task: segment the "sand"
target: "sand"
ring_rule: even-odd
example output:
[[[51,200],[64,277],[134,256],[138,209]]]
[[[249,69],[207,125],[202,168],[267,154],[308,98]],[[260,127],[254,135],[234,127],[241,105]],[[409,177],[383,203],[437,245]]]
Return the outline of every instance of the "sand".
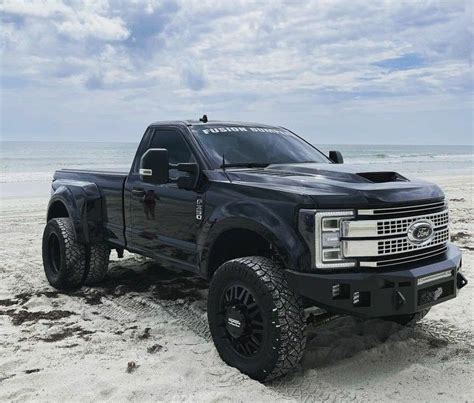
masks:
[[[49,286],[42,271],[41,238],[45,222],[46,198],[5,199],[1,201],[0,326],[0,401],[197,401],[379,401],[386,400],[409,401],[473,401],[473,306],[472,177],[459,177],[435,178],[450,199],[452,237],[463,249],[463,270],[471,282],[456,299],[435,307],[418,326],[407,328],[379,320],[363,321],[345,317],[308,329],[308,346],[301,365],[289,376],[266,385],[254,381],[220,361],[209,337],[205,313],[206,283],[183,273],[170,272],[145,259],[129,254],[119,261],[114,253],[109,276],[102,288],[83,288],[70,294],[59,293]]]

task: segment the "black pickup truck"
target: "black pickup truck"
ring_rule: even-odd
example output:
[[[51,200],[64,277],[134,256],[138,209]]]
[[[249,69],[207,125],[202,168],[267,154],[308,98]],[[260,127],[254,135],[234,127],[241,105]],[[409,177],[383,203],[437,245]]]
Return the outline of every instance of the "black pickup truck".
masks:
[[[409,179],[396,172],[371,170],[366,167],[346,165],[339,151],[331,151],[328,157],[288,129],[252,123],[207,121],[206,117],[197,121],[173,121],[151,124],[144,134],[129,173],[62,169],[55,172],[43,240],[43,260],[47,279],[55,288],[68,289],[99,283],[106,275],[110,251],[115,248],[120,258],[125,250],[157,260],[161,266],[187,270],[209,280],[208,317],[212,337],[222,359],[255,379],[265,381],[283,375],[298,363],[304,352],[307,308],[320,307],[329,313],[384,318],[406,325],[422,318],[433,305],[452,299],[467,282],[461,271],[461,252],[449,240],[447,201],[439,187],[425,181]]]

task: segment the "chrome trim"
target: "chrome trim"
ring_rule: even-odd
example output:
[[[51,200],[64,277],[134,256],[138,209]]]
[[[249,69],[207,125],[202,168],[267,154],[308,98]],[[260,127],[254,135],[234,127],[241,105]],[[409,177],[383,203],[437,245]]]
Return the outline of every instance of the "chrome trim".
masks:
[[[382,215],[403,214],[407,213],[416,212],[425,209],[430,210],[446,206],[445,200],[440,202],[432,203],[406,206],[398,207],[393,207],[373,209],[358,209],[357,211],[358,215]]]
[[[420,278],[417,281],[417,285],[419,286],[442,279],[450,277],[454,276],[453,275],[453,269],[446,271],[438,273],[428,276]]]
[[[373,257],[406,253],[415,250],[425,249],[434,246],[446,243],[449,239],[449,231],[447,228],[436,231],[433,239],[429,243],[417,245],[411,244],[408,239],[407,236],[394,238],[363,240],[342,240],[341,244],[344,257],[348,258],[357,257]]]
[[[377,227],[378,221],[374,220],[365,220],[363,221],[349,221],[343,222],[342,227],[342,237],[377,237]]]
[[[145,169],[141,168],[139,171],[139,174],[142,176],[150,176],[154,175],[152,173],[152,169]]]
[[[420,254],[408,256],[400,258],[384,260],[372,261],[360,261],[360,267],[382,267],[394,265],[399,264],[403,264],[410,263],[425,259],[430,258],[437,256],[446,252],[447,246],[443,245],[441,249],[436,249],[435,251],[425,252]]]
[[[409,226],[418,220],[428,220],[433,221],[435,229],[447,226],[449,221],[449,211],[446,209],[441,212],[429,214],[396,218],[377,220],[358,220],[344,221],[342,224],[342,236],[349,238],[355,237],[366,238],[379,237],[389,235],[393,235],[406,234]]]

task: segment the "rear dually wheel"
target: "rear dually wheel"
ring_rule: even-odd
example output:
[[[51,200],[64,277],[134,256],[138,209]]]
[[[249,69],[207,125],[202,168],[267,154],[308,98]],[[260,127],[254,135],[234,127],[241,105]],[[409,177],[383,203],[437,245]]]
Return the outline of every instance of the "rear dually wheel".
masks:
[[[71,219],[67,218],[54,218],[49,221],[46,226],[43,234],[42,253],[44,270],[48,281],[52,286],[58,289],[73,289],[81,286],[86,270],[86,252],[83,244],[77,242],[73,225]]]

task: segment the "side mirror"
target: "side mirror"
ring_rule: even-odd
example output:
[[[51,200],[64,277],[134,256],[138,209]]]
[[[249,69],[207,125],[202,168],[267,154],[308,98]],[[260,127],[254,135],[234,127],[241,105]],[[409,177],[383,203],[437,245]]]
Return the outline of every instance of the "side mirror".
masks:
[[[167,149],[148,149],[143,155],[140,161],[140,176],[142,181],[147,183],[160,184],[169,183],[169,154]]]
[[[176,165],[176,169],[181,172],[185,172],[190,175],[185,176],[181,176],[177,178],[177,184],[178,188],[188,190],[192,190],[196,189],[199,181],[199,167],[197,163],[180,163]]]
[[[329,154],[329,159],[332,161],[337,164],[341,164],[344,162],[342,154],[338,151],[330,151]]]

